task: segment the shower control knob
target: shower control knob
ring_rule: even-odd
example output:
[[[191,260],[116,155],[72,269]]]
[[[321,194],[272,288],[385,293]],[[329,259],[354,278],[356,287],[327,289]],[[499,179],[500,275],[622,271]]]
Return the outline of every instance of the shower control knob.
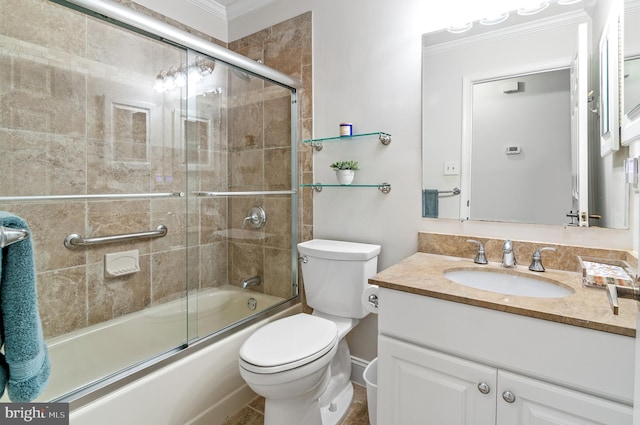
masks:
[[[515,395],[511,392],[509,391],[505,391],[502,395],[503,399],[508,403],[514,403],[516,399]]]
[[[486,394],[490,393],[490,387],[487,383],[483,382],[482,382],[478,384],[478,389],[482,394]]]

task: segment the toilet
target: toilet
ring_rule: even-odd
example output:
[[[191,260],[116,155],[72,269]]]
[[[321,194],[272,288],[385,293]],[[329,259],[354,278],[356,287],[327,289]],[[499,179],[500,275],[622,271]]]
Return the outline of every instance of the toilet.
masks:
[[[266,399],[264,425],[338,425],[346,415],[353,399],[353,387],[350,380],[351,370],[350,352],[345,337],[368,313],[362,302],[363,292],[368,285],[367,280],[377,273],[377,260],[381,247],[377,245],[338,241],[316,239],[298,244],[303,281],[307,304],[314,309],[312,314],[298,314],[274,321],[260,328],[245,341],[239,352],[240,374],[252,390]]]

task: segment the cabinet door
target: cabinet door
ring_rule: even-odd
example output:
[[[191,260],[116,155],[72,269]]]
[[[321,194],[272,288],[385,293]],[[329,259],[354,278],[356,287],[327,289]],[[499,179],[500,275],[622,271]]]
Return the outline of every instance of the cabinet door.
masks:
[[[496,369],[431,350],[381,335],[379,339],[378,384],[378,424],[413,425],[495,425],[496,401]]]
[[[563,387],[543,382],[504,371],[498,371],[498,400],[497,425],[615,425],[631,425],[633,420],[633,411],[632,407],[603,399]],[[514,398],[510,398],[506,392],[510,393]]]

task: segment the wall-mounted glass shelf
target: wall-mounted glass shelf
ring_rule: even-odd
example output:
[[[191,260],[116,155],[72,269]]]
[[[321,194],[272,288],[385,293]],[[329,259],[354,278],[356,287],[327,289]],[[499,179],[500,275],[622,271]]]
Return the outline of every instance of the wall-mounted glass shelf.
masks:
[[[322,150],[324,142],[330,142],[347,141],[351,139],[362,138],[374,136],[378,136],[378,140],[385,146],[391,144],[391,135],[387,133],[383,132],[375,132],[371,133],[356,134],[351,136],[339,136],[324,138],[303,140],[303,143],[310,143],[313,148],[318,151]]]
[[[321,192],[324,187],[333,187],[350,188],[348,187],[357,188],[376,188],[382,192],[382,193],[387,194],[391,191],[391,184],[386,182],[378,184],[351,184],[347,185],[337,184],[324,184],[320,183],[306,184],[301,184],[301,187],[309,187],[313,189],[317,192]]]

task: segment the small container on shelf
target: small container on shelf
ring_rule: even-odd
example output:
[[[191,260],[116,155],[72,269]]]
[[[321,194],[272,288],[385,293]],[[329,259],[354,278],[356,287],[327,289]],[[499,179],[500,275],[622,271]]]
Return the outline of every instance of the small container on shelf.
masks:
[[[340,123],[340,136],[343,137],[349,137],[353,135],[353,124],[348,122],[342,122],[344,123]]]
[[[583,286],[605,289],[608,284],[614,284],[618,286],[634,286],[634,274],[630,265],[626,261],[620,260],[598,258],[594,257],[578,256],[582,274],[582,280]]]

